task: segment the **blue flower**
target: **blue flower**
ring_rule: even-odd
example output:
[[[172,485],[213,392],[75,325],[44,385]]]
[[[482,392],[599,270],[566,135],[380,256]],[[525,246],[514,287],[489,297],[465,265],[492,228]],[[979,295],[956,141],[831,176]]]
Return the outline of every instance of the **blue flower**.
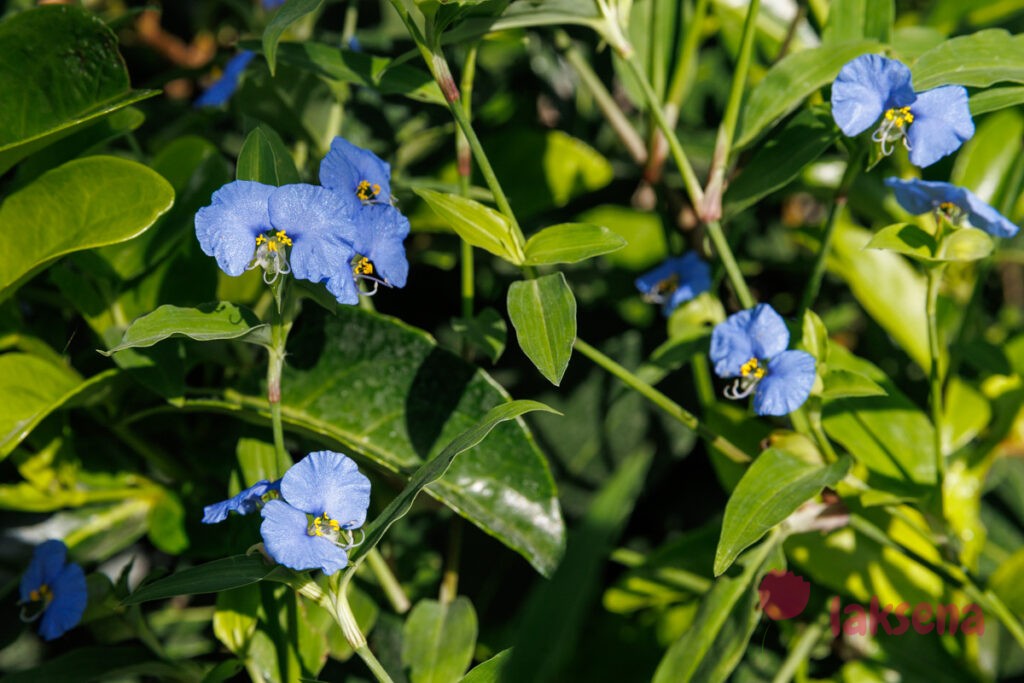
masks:
[[[201,107],[218,106],[227,102],[237,89],[242,74],[255,55],[252,51],[242,50],[228,61],[221,76],[200,95],[194,103],[194,107]]]
[[[319,174],[322,185],[342,195],[346,200],[355,199],[361,206],[356,212],[357,229],[353,242],[356,253],[355,272],[356,277],[391,286],[402,287],[407,283],[408,264],[403,243],[409,232],[409,223],[405,216],[393,206],[390,185],[390,166],[372,152],[356,146],[338,136],[332,141],[330,149],[321,164]]]
[[[647,301],[662,304],[662,311],[665,316],[670,315],[673,310],[681,304],[708,290],[711,284],[709,266],[694,252],[690,252],[683,256],[668,259],[655,268],[635,279],[635,285]]]
[[[267,10],[271,10],[276,8],[284,4],[287,0],[261,0],[263,8]]]
[[[263,497],[272,492],[280,492],[280,480],[273,482],[261,480],[230,499],[204,507],[204,514],[202,522],[206,524],[212,524],[221,522],[227,519],[229,512],[233,511],[241,515],[247,514],[258,511],[263,503]]]
[[[328,153],[322,161],[319,172],[320,181],[323,186],[350,196],[354,196],[364,204],[378,202],[391,204],[390,173],[390,166],[371,151],[360,148],[340,137],[336,137],[332,142]]]
[[[785,415],[799,408],[808,397],[815,380],[816,365],[814,357],[804,351],[788,350],[789,333],[782,318],[768,304],[760,304],[755,307],[732,315],[714,329],[709,353],[718,377],[738,379],[724,392],[728,398],[739,399],[754,393],[754,411],[760,415]]]
[[[966,91],[962,86],[944,86],[916,94],[912,87],[910,69],[900,62],[875,55],[862,55],[844,65],[832,86],[832,115],[845,136],[855,136],[868,129],[881,117],[882,123],[872,136],[873,140],[880,143],[883,154],[889,155],[893,150],[893,143],[901,140],[908,149],[910,161],[918,167],[928,166],[957,149],[975,133]]]
[[[79,623],[85,610],[87,602],[87,585],[82,567],[75,563],[66,563],[67,549],[64,543],[58,540],[49,540],[36,547],[31,561],[20,583],[21,603],[25,604],[21,615],[24,620],[31,621],[41,617],[39,631],[45,640],[53,640],[69,630]]]
[[[223,271],[232,276],[241,275],[245,270],[259,266],[264,268],[264,280],[271,284],[281,275],[292,273],[296,278],[326,283],[328,289],[340,303],[353,304],[359,300],[353,276],[354,243],[357,229],[354,214],[357,205],[324,188],[303,183],[276,187],[249,181],[234,181],[222,187],[213,194],[211,205],[199,209],[195,218],[196,233],[204,253],[215,258]]]
[[[278,563],[296,570],[321,568],[326,574],[332,574],[348,565],[347,551],[353,544],[349,530],[361,527],[365,521],[370,495],[370,482],[358,469],[355,463],[345,455],[330,451],[312,452],[287,471],[281,482],[281,499],[269,501],[262,510],[261,533],[267,553]]]
[[[885,184],[892,188],[899,204],[911,214],[922,214],[934,211],[944,211],[954,222],[963,216],[975,227],[997,237],[1013,237],[1020,230],[1017,226],[995,209],[983,201],[969,190],[944,182],[913,179],[906,180],[890,177],[885,180]]]

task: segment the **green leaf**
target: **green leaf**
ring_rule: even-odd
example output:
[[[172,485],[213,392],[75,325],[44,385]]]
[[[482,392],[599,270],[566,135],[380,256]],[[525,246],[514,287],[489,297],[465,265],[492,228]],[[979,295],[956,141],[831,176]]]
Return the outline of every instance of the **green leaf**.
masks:
[[[602,567],[610,550],[627,522],[643,486],[652,458],[651,451],[640,450],[627,457],[594,497],[578,527],[571,533],[565,557],[550,581],[541,584],[530,594],[523,611],[510,661],[503,667],[502,680],[540,682],[550,680],[569,680],[561,675],[565,662],[577,648],[587,614],[595,599]]]
[[[985,258],[993,252],[995,245],[992,237],[982,230],[969,227],[961,227],[944,236],[939,246],[938,253],[935,260],[942,262],[966,262],[979,260]]]
[[[236,456],[241,472],[242,481],[237,491],[263,480],[273,481],[280,478],[293,463],[289,455],[280,451],[272,444],[249,438],[243,438],[238,441],[236,448]]]
[[[516,265],[524,264],[523,245],[519,244],[509,221],[504,215],[473,200],[463,197],[420,188],[414,190],[430,207],[439,216],[461,237],[472,245],[483,249]]]
[[[125,331],[119,344],[102,354],[108,356],[125,349],[150,347],[168,338],[185,337],[198,341],[235,340],[269,347],[271,343],[269,325],[261,322],[254,312],[247,308],[226,302],[213,302],[192,308],[164,305],[132,322]]]
[[[156,499],[150,512],[148,535],[150,541],[159,551],[172,555],[179,555],[188,548],[189,544],[188,536],[185,530],[185,509],[177,495],[164,489]]]
[[[906,255],[918,260],[932,261],[936,250],[936,243],[934,237],[916,225],[908,223],[898,223],[880,229],[865,246],[865,248],[892,251]]]
[[[853,461],[846,455],[834,463],[824,466],[812,464],[781,449],[769,448],[760,454],[747,470],[731,495],[725,509],[721,536],[715,556],[714,575],[719,576],[729,568],[741,552],[758,541],[771,529],[781,523],[801,505],[818,494],[825,487],[833,487],[845,476]],[[772,495],[764,495],[769,490]]]
[[[474,317],[468,318],[457,318],[453,320],[453,329],[464,336],[473,346],[479,349],[490,359],[492,363],[496,363],[504,351],[507,339],[507,326],[505,320],[497,310],[487,307]]]
[[[0,301],[30,276],[57,258],[72,252],[124,241],[144,232],[173,202],[173,189],[163,178],[141,164],[117,158],[97,156],[72,161],[44,174],[27,186],[7,197],[0,207],[0,225],[4,226],[5,247],[0,257]]]
[[[389,528],[399,519],[407,514],[420,491],[443,476],[458,455],[480,443],[501,422],[514,419],[525,413],[538,410],[549,412],[557,412],[543,404],[535,401],[519,400],[495,406],[475,425],[452,440],[438,455],[422,465],[410,479],[407,485],[389,504],[382,513],[367,526],[365,540],[350,556],[350,560],[354,562],[374,548]]]
[[[743,168],[738,177],[730,183],[724,196],[727,212],[734,213],[741,211],[765,196],[787,185],[795,179],[815,160],[838,139],[839,132],[833,123],[830,115],[823,112],[803,111],[792,119],[783,130],[772,136]]]
[[[218,593],[259,582],[267,577],[276,568],[266,563],[260,554],[252,555],[235,555],[185,569],[165,578],[142,585],[125,599],[122,603],[129,605],[178,596],[208,593]]]
[[[264,55],[267,61],[271,75],[275,75],[278,43],[281,37],[288,28],[307,15],[319,10],[323,4],[324,0],[288,0],[274,15],[263,32],[262,43]]]
[[[1024,35],[1012,35],[1003,29],[986,29],[973,34],[951,38],[921,55],[911,67],[914,90],[925,91],[942,85],[955,84],[970,87],[986,87],[998,82],[1008,82],[1024,83]]]
[[[117,38],[99,18],[76,6],[53,6],[32,9],[14,14],[0,24],[0,43],[4,48],[0,61],[0,165],[0,174],[29,154],[72,132],[77,128],[140,100],[155,95],[160,91],[132,91],[126,67],[117,49]]]
[[[296,333],[289,339],[289,355],[283,378],[283,416],[286,424],[366,457],[387,471],[411,475],[426,461],[436,458],[448,443],[478,423],[495,406],[509,404],[508,394],[482,370],[437,347],[428,335],[399,321],[346,306],[327,319],[321,334],[314,322],[305,327],[319,331],[308,338]],[[486,442],[457,458],[447,475],[428,487],[426,491],[523,556],[543,573],[552,571],[563,550],[564,530],[556,490],[545,460],[524,423],[518,420],[497,426]],[[256,396],[234,403],[210,404],[215,409],[266,411],[266,396]]]
[[[777,121],[794,110],[810,95],[835,79],[841,67],[853,58],[865,53],[877,51],[881,46],[875,40],[859,40],[852,42],[835,44],[793,53],[778,61],[768,72],[762,81],[752,89],[744,107],[737,138],[737,148],[746,146]]]
[[[859,462],[875,473],[889,480],[911,486],[932,484],[935,478],[934,457],[934,435],[930,421],[924,413],[895,386],[885,373],[868,361],[854,356],[839,345],[832,345],[830,350],[829,371],[846,370],[866,376],[885,390],[886,395],[873,397],[871,401],[843,398],[825,400],[823,410],[823,425],[828,435],[839,443]]]
[[[407,618],[403,628],[401,659],[404,665],[410,668],[411,683],[452,683],[459,680],[472,662],[477,635],[477,617],[472,604],[468,598],[461,596],[447,604],[428,599],[418,602]]]
[[[525,265],[541,265],[561,263],[573,263],[618,250],[626,246],[626,241],[616,233],[605,227],[586,223],[567,223],[548,227],[531,236],[525,246]]]
[[[826,400],[832,399],[877,396],[884,396],[888,394],[885,389],[865,375],[853,371],[847,370],[830,368],[824,378],[824,390],[821,397]]]
[[[990,89],[978,92],[970,96],[969,103],[971,114],[976,117],[982,114],[1010,107],[1014,107],[1024,103],[1024,86],[1010,86]]]
[[[606,257],[607,263],[633,271],[644,270],[665,259],[669,254],[665,228],[661,219],[657,212],[638,211],[622,205],[608,204],[592,208],[577,217],[579,221],[605,226],[624,239],[626,246],[620,250],[611,253]]]
[[[868,38],[877,40],[884,44],[889,43],[892,37],[895,8],[893,0],[836,0],[829,4],[827,23],[822,38],[823,44],[833,44]]]
[[[117,371],[103,372],[84,382],[72,369],[29,354],[13,352],[0,355],[0,401],[5,407],[0,413],[0,459],[5,457],[49,414],[77,396],[110,379]]]
[[[737,616],[741,623],[752,614],[756,614],[757,582],[777,560],[770,558],[776,551],[778,537],[771,536],[743,558],[744,570],[737,576],[720,576],[701,601],[697,616],[684,634],[669,647],[656,670],[652,683],[688,683],[693,680],[702,683],[716,683],[724,680],[739,662],[734,641],[740,640],[744,645],[749,637],[749,630],[737,637]],[[729,650],[730,657],[719,657],[723,649]]]
[[[216,600],[216,609],[212,621],[212,626],[215,637],[233,654],[243,654],[256,630],[260,603],[260,588],[254,583],[247,586],[218,592]]]
[[[49,683],[89,683],[93,681],[103,681],[145,678],[164,680],[174,680],[183,673],[170,664],[154,659],[154,655],[146,648],[106,644],[99,646],[78,648],[52,658],[44,658],[44,662],[35,668],[5,674],[3,683],[36,683],[43,680]]]
[[[508,292],[508,312],[522,350],[544,376],[555,385],[559,385],[570,359],[576,335],[576,301],[563,273],[559,272],[534,279],[515,282],[510,285]]]
[[[447,106],[447,102],[431,75],[424,70],[386,58],[347,50],[339,50],[338,46],[306,41],[301,43],[286,43],[279,46],[277,55],[281,62],[302,68],[330,80],[356,84],[374,89],[385,95],[397,94],[405,96],[417,101]]]
[[[260,124],[248,134],[239,153],[236,174],[236,179],[254,181],[269,185],[278,186],[300,182],[300,178],[291,155],[278,134],[266,125]]]
[[[930,357],[927,344],[927,325],[924,308],[925,292],[924,277],[899,255],[878,250],[868,250],[864,248],[871,239],[871,233],[850,223],[844,216],[839,216],[833,239],[833,249],[827,261],[828,268],[847,282],[854,296],[867,312],[922,369],[930,368]]]
[[[510,648],[500,652],[489,659],[476,666],[461,679],[459,683],[500,683],[508,678],[503,678],[503,672],[509,661],[511,656],[512,651]]]

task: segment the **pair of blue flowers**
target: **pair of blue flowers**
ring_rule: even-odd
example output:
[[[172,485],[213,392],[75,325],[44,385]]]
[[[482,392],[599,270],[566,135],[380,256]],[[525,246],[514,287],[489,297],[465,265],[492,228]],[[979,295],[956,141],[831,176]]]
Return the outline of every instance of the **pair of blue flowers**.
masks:
[[[46,641],[56,639],[79,623],[87,606],[87,585],[83,570],[78,564],[67,562],[67,546],[60,540],[49,540],[35,547],[32,559],[20,582],[20,601],[23,606],[21,618],[25,621],[40,620],[39,631]]]
[[[808,353],[797,350],[788,350],[790,335],[782,318],[768,305],[762,304],[750,309],[736,313],[714,328],[709,353],[718,377],[734,379],[733,384],[724,392],[728,398],[739,399],[754,395],[753,407],[757,414],[780,416],[790,413],[805,402],[814,383],[816,370],[815,359]],[[661,304],[666,317],[678,306],[710,288],[710,268],[694,251],[681,257],[671,258],[636,279],[636,287],[648,301]]]
[[[371,487],[369,479],[359,471],[355,463],[345,455],[330,451],[312,452],[293,466],[276,482],[260,481],[230,499],[205,507],[203,522],[209,524],[223,522],[232,511],[243,515],[260,510],[263,518],[261,534],[266,552],[278,563],[296,570],[322,569],[326,574],[332,574],[344,568],[348,562],[347,552],[355,545],[350,531],[362,527],[366,518]]]
[[[403,242],[409,231],[409,220],[391,204],[390,166],[371,152],[358,147],[339,137],[334,140],[320,167],[320,185],[294,184],[276,187],[250,181],[234,181],[214,192],[211,205],[201,208],[195,216],[196,233],[203,252],[214,257],[222,270],[233,277],[260,266],[268,284],[285,275],[324,284],[340,304],[357,304],[360,279],[372,282],[374,292],[378,284],[403,288],[409,271]]]

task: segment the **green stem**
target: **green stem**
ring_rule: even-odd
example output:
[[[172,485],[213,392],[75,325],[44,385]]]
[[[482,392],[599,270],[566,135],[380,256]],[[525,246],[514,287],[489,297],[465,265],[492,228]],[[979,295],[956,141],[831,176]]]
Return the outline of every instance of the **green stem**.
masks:
[[[755,301],[748,288],[719,222],[715,220],[706,224],[707,230],[717,253],[726,271],[727,276],[739,302],[744,309],[754,307]]]
[[[472,317],[474,312],[475,287],[474,266],[474,254],[472,245],[465,240],[461,240],[461,257],[460,261],[461,281],[461,309],[463,318],[468,319]],[[456,129],[456,153],[459,176],[459,195],[469,196],[472,167],[472,155],[466,135],[461,129]],[[477,43],[473,43],[469,48],[465,62],[461,81],[462,103],[467,118],[472,119],[471,101],[476,68]],[[463,347],[465,357],[470,352],[467,340]]]
[[[358,625],[347,598],[348,583],[353,575],[353,571],[347,571],[343,574],[336,574],[330,578],[330,587],[329,602],[332,608],[331,610],[348,643],[364,662],[380,683],[393,683],[392,679],[369,648],[366,639]]]
[[[281,402],[281,379],[285,354],[286,339],[287,335],[279,304],[271,308],[271,347],[268,351],[267,390],[267,395],[271,419],[274,447],[278,454],[278,461],[284,456],[289,457],[284,444]],[[284,472],[276,471],[275,478],[282,476]]]
[[[395,611],[400,614],[407,612],[411,606],[409,599],[389,566],[377,549],[373,548],[367,553],[366,560],[368,565]]]
[[[705,439],[710,446],[717,449],[730,459],[739,463],[750,463],[751,457],[737,446],[723,437],[717,434],[698,420],[698,418],[665,395],[595,348],[577,337],[574,343],[575,348],[598,365],[639,393],[672,417]]]
[[[943,424],[943,386],[941,348],[937,318],[937,305],[942,276],[944,270],[944,266],[935,266],[928,269],[927,276],[927,291],[926,312],[928,328],[928,339],[931,362],[929,377],[930,389],[930,403],[934,434],[935,466],[939,496],[939,511],[943,510],[943,484],[946,470],[942,436]]]
[[[461,552],[462,530],[462,519],[456,515],[451,518],[449,537],[449,542],[445,562],[445,566],[439,593],[439,601],[444,604],[452,603],[458,594],[459,570],[459,560]]]
[[[649,108],[657,125],[661,130],[665,137],[677,168],[682,176],[687,193],[691,203],[695,207],[699,207],[703,201],[703,190],[697,177],[674,131],[674,126],[669,123],[662,109],[662,104],[642,69],[637,56],[633,55],[625,60],[625,64],[634,78],[640,85]]]
[[[729,96],[721,123],[718,130],[708,183],[705,190],[703,203],[697,209],[703,221],[708,222],[720,220],[722,213],[722,198],[725,174],[728,164],[748,74],[755,35],[756,18],[760,7],[760,0],[752,0],[749,4],[742,34],[741,43]]]
[[[818,251],[807,283],[804,290],[797,316],[797,321],[802,321],[804,313],[811,308],[817,298],[826,268],[827,257],[830,252],[838,217],[846,204],[849,190],[862,168],[862,161],[868,149],[862,145],[849,160],[839,185],[836,190],[826,221],[821,245]]]
[[[587,89],[609,124],[616,133],[635,163],[644,164],[649,157],[643,140],[612,95],[565,31],[558,28],[555,33],[555,43],[571,66],[576,70],[581,82]]]
[[[811,652],[826,630],[828,617],[826,612],[825,617],[807,625],[799,635],[789,651],[785,660],[773,678],[771,683],[787,683],[792,680],[800,667],[809,661]]]

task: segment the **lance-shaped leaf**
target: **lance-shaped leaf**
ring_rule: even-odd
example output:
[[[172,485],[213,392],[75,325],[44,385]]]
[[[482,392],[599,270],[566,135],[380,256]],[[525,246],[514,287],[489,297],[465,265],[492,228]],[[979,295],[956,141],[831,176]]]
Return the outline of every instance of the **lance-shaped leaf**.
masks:
[[[160,306],[156,310],[133,321],[125,331],[120,343],[108,351],[99,351],[104,355],[109,355],[125,349],[150,347],[163,340],[174,337],[186,337],[198,341],[237,340],[269,347],[271,343],[269,325],[261,322],[256,314],[247,308],[227,302],[213,302],[192,308],[169,305]]]
[[[561,272],[542,277],[513,283],[508,289],[508,311],[521,348],[543,375],[554,384],[558,385],[568,365],[576,335],[576,299]]]
[[[459,236],[472,245],[481,248],[514,264],[519,265],[524,263],[523,245],[519,244],[508,219],[500,213],[468,198],[421,188],[414,190]]]

